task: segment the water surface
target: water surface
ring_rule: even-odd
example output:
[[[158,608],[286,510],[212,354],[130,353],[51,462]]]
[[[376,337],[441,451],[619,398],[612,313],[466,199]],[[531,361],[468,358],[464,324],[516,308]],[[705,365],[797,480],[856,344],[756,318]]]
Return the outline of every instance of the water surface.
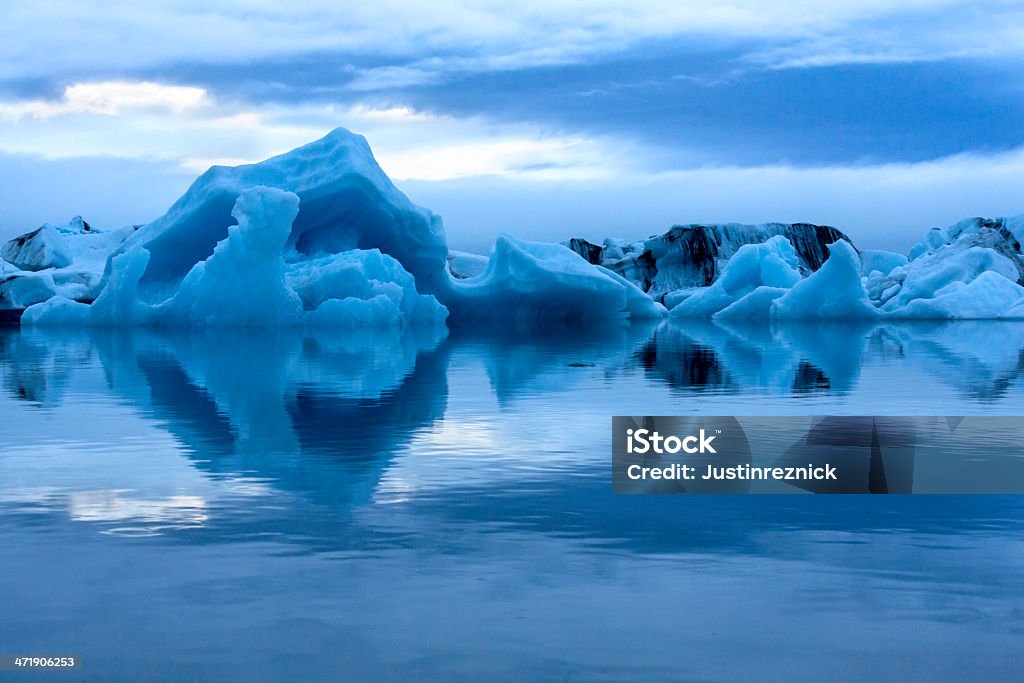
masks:
[[[1024,629],[1024,505],[1017,496],[612,496],[609,471],[611,415],[760,414],[1024,415],[1024,326],[1002,322],[934,325],[731,327],[691,323],[568,334],[533,335],[256,332],[0,331],[0,540],[5,606],[0,628],[4,650],[81,653],[86,678],[312,679],[364,678],[638,680],[1019,679]]]

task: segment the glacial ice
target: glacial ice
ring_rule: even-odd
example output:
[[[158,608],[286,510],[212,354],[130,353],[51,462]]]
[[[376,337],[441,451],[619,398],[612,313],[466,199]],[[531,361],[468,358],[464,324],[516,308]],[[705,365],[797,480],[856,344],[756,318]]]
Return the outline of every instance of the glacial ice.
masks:
[[[979,319],[1024,317],[1024,263],[1016,233],[1024,233],[1024,221],[1019,217],[991,220],[969,219],[944,230],[932,230],[912,251],[914,258],[878,251],[859,253],[844,239],[828,245],[830,255],[820,269],[805,276],[795,270],[791,253],[783,260],[793,271],[779,270],[781,281],[766,277],[763,264],[773,261],[753,258],[754,253],[765,254],[773,240],[787,241],[785,237],[777,236],[760,245],[741,247],[726,265],[720,277],[709,287],[687,289],[669,293],[664,300],[672,306],[672,318],[713,317],[720,320],[757,319]]]
[[[343,326],[437,324],[447,319],[517,325],[663,316],[666,310],[631,283],[605,269],[590,264],[562,245],[528,243],[509,238],[498,239],[490,258],[449,251],[440,218],[413,203],[393,185],[375,161],[364,138],[339,128],[320,140],[261,163],[232,168],[214,167],[201,176],[164,216],[136,231],[111,255],[88,320],[94,324],[217,325],[241,326],[310,324]],[[29,324],[77,323],[83,315],[75,305],[52,302],[22,317]]]
[[[569,324],[584,322],[599,322],[617,318],[634,319],[659,318],[665,314],[665,308],[622,277],[605,269],[593,266],[571,250],[558,244],[528,242],[503,234],[497,239],[485,270],[478,276],[453,282],[450,294],[451,307],[460,320],[476,322],[510,322],[517,325],[534,322]]]
[[[849,238],[836,228],[802,223],[792,224],[766,223],[758,225],[728,224],[675,226],[665,233],[635,242],[607,239],[600,246],[575,237],[565,244],[591,263],[600,265],[621,275],[657,300],[669,302],[666,295],[675,291],[710,286],[718,279],[724,268],[745,245],[761,244],[778,235],[789,241],[797,256],[797,268],[805,275],[818,269],[827,257],[827,245],[837,240]]]
[[[397,260],[415,279],[420,290],[428,294],[444,290],[448,279],[446,263],[447,248],[440,218],[411,202],[391,182],[377,164],[364,137],[339,128],[323,138],[292,151],[255,164],[232,167],[215,166],[202,174],[164,216],[143,227],[120,248],[124,253],[140,247],[150,252],[152,257],[138,285],[143,299],[154,304],[170,299],[192,268],[212,255],[215,246],[227,236],[236,200],[244,190],[263,186],[290,192],[298,196],[298,211],[283,240],[282,248],[291,262],[358,249],[377,249]]]
[[[981,319],[1015,317],[1011,309],[1024,298],[1024,288],[994,271],[984,271],[966,283],[960,280],[955,280],[931,293],[929,297],[920,297],[893,311],[888,317],[902,319]]]
[[[830,319],[834,320],[874,318],[879,313],[872,304],[861,282],[859,256],[851,244],[844,240],[829,244],[830,257],[819,270],[794,285],[786,294],[774,301],[770,312],[773,319]]]
[[[867,276],[877,271],[883,275],[889,274],[893,269],[907,264],[908,260],[907,256],[894,252],[879,250],[862,250],[860,253],[862,268],[861,266],[861,274]]]
[[[237,223],[228,227],[227,236],[215,245],[211,256],[191,266],[170,298],[154,305],[138,297],[139,284],[151,263],[151,253],[141,245],[112,257],[106,286],[92,305],[77,304],[58,297],[28,309],[22,318],[26,323],[40,325],[70,322],[98,325],[154,325],[195,326],[329,325],[342,327],[403,326],[418,324],[442,325],[448,312],[432,296],[418,294],[413,277],[394,259],[374,250],[352,250],[292,264],[285,263],[283,248],[298,212],[299,198],[293,193],[269,187],[252,187],[241,192],[231,212]]]
[[[676,319],[715,318],[721,321],[796,319],[1024,318],[1024,217],[967,220],[928,233],[908,255],[875,250],[858,252],[839,229],[808,224],[686,225],[642,241],[605,240],[601,246],[576,238],[564,244],[536,243],[501,235],[489,257],[449,250],[440,217],[414,204],[392,184],[376,162],[365,139],[340,128],[317,141],[257,164],[211,168],[160,218],[144,226],[105,232],[96,230],[78,216],[62,226],[46,225],[3,246],[0,279],[0,309],[25,310],[22,323],[83,325],[408,327],[453,324],[515,326],[595,324],[671,316]]]
[[[760,286],[713,315],[714,320],[761,320],[768,319],[771,315],[771,309],[775,300],[786,294],[788,290],[784,288],[767,286]]]
[[[698,289],[672,309],[671,314],[674,318],[708,318],[737,302],[758,288],[788,289],[801,280],[798,255],[789,240],[781,235],[775,235],[762,244],[748,244],[740,247],[726,265],[719,278],[710,286]],[[762,292],[758,296],[761,300],[766,294]]]
[[[15,271],[0,276],[0,308],[7,309],[14,309],[25,308],[31,305],[48,299],[56,295],[57,287],[50,272],[33,272]]]
[[[460,279],[464,279],[477,276],[483,273],[487,266],[488,258],[477,254],[450,249],[447,258],[450,271],[453,277]]]
[[[55,228],[49,225],[44,225],[34,231],[9,241],[0,250],[0,257],[18,269],[25,271],[37,271],[53,268],[62,268],[72,264],[73,256]]]
[[[55,226],[46,224],[33,231],[11,240],[0,249],[6,257],[0,264],[0,309],[22,309],[56,296],[72,299],[91,300],[96,295],[108,255],[134,231],[133,226],[111,231],[95,230],[78,215],[67,223]]]

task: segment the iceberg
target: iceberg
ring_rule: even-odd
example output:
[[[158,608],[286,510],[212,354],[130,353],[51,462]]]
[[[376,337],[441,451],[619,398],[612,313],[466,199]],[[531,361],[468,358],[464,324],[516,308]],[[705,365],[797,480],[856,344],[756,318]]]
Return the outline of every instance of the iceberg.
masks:
[[[790,224],[774,223],[748,225],[732,224],[674,226],[664,234],[633,242],[606,239],[602,245],[596,245],[580,238],[572,238],[565,244],[589,262],[609,269],[632,282],[657,300],[669,303],[666,296],[675,291],[710,286],[718,279],[730,260],[746,245],[762,244],[777,236],[787,239],[795,252],[798,270],[805,275],[820,268],[828,256],[827,245],[841,239],[849,241],[848,237],[836,228],[803,223]]]
[[[214,166],[199,177],[165,215],[143,227],[122,245],[119,251],[125,253],[142,248],[152,254],[138,286],[141,298],[154,305],[170,299],[193,267],[209,258],[217,245],[228,236],[229,227],[234,223],[232,212],[241,193],[260,186],[292,193],[299,199],[297,213],[289,226],[281,247],[289,263],[354,250],[376,249],[400,262],[426,294],[447,289],[447,247],[440,218],[413,203],[393,185],[376,162],[364,137],[339,128],[317,141],[259,163],[234,167]]]
[[[763,304],[768,294],[765,289],[783,293],[801,280],[798,254],[787,238],[781,235],[775,235],[762,244],[748,244],[740,247],[726,265],[719,278],[710,286],[698,289],[672,309],[671,314],[674,318],[694,317],[708,318],[731,306],[756,290],[761,289],[757,296],[757,301]],[[734,309],[729,315],[738,315],[742,309],[744,316],[753,315],[760,307],[749,302],[740,309]]]
[[[798,282],[782,296],[774,301],[770,310],[771,317],[778,319],[821,319],[844,320],[870,319],[878,316],[879,312],[871,302],[861,281],[859,256],[851,244],[843,239],[829,245],[830,257],[818,271]]]
[[[490,258],[449,251],[440,217],[414,204],[393,185],[377,164],[364,137],[339,128],[318,141],[260,163],[229,168],[215,166],[198,178],[165,215],[133,232],[107,258],[95,301],[88,311],[55,297],[23,315],[26,324],[170,325],[197,326],[310,325],[371,326],[438,325],[447,319],[517,325],[660,317],[667,311],[625,278],[590,264],[562,245],[530,243],[507,237],[497,240]]]
[[[442,325],[448,311],[431,296],[418,294],[413,277],[394,259],[376,250],[353,250],[290,264],[285,261],[283,248],[290,235],[299,205],[298,195],[275,188],[256,187],[243,190],[231,211],[236,223],[227,227],[227,236],[216,244],[211,255],[191,267],[168,299],[152,305],[139,296],[140,284],[151,265],[152,255],[144,246],[113,255],[106,286],[92,305],[76,303],[57,297],[28,309],[22,319],[27,324],[160,325],[204,327],[220,326],[327,325],[344,327],[403,326],[418,324]]]
[[[7,309],[22,309],[55,296],[57,292],[57,287],[51,274],[47,272],[27,272],[15,270],[11,273],[0,276],[0,310]]]
[[[962,221],[946,229],[932,229],[911,251],[911,260],[885,274],[877,270],[866,277],[865,284],[871,300],[887,317],[901,319],[980,319],[1013,316],[1009,311],[1024,293],[1024,264],[1015,230],[1019,232],[1022,222],[1019,218],[983,219],[976,218]]]
[[[515,325],[537,323],[573,324],[614,320],[661,318],[666,312],[664,306],[656,302],[629,281],[610,271],[591,265],[573,251],[559,244],[528,242],[503,234],[497,240],[484,271],[478,276],[453,282],[449,294],[453,314],[459,321],[482,322],[510,322]]]
[[[130,227],[109,231],[96,230],[78,215],[67,222],[57,226],[46,224],[35,230],[10,240],[0,250],[4,257],[0,264],[0,310],[18,311],[56,296],[85,301],[93,300],[97,293],[107,258],[136,228]]]
[[[984,271],[968,282],[956,281],[938,289],[927,298],[916,298],[893,312],[887,317],[901,319],[933,319],[937,320],[1011,318],[1017,315],[1012,309],[1024,298],[1024,288],[994,271]]]
[[[441,218],[412,202],[386,177],[363,137],[338,128],[321,139],[265,161],[233,167],[214,166],[199,177],[164,215],[145,225],[100,232],[78,216],[62,226],[45,225],[2,246],[0,308],[4,318],[19,314],[26,325],[138,325],[199,327],[312,326],[409,328],[485,324],[498,327],[579,326],[663,318],[715,318],[719,320],[925,318],[1024,318],[1024,217],[966,220],[944,229],[933,229],[905,255],[876,250],[858,251],[840,229],[805,223],[682,225],[639,242],[609,239],[598,245],[576,237],[563,244],[529,242],[503,234],[487,257],[449,249]]]
[[[38,229],[10,240],[0,250],[0,257],[19,270],[32,272],[48,269],[64,268],[73,262],[73,256],[56,229],[49,225],[44,225]]]

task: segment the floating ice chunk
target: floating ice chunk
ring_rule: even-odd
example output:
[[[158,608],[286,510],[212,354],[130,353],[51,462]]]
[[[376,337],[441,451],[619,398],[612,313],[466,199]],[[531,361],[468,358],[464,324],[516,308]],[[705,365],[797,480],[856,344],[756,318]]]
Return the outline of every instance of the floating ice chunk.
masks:
[[[861,262],[862,265],[861,270],[862,275],[869,275],[876,271],[884,275],[889,274],[893,269],[907,264],[908,258],[903,255],[898,253],[880,250],[865,250],[860,252]]]
[[[934,292],[934,296],[914,299],[907,304],[889,313],[887,317],[901,319],[985,319],[1003,317],[1018,317],[1011,309],[1024,298],[1024,288],[995,271],[983,271],[967,283],[960,281],[952,281]]]
[[[17,298],[24,307],[44,300],[50,296],[61,296],[73,299],[93,299],[98,289],[108,255],[133,232],[133,227],[107,232],[95,230],[78,215],[66,224],[55,226],[45,224],[36,230],[9,241],[1,251],[14,262],[9,267],[15,271],[10,273],[6,261],[0,262],[0,277],[5,279],[0,289],[10,294],[20,290],[21,294]],[[0,293],[0,307],[20,307],[11,305],[12,299]],[[44,274],[50,279],[40,279],[33,274]],[[44,284],[49,288],[49,295],[45,296]]]
[[[447,310],[432,296],[417,293],[414,279],[396,260],[377,251],[356,250],[285,264],[283,252],[300,204],[297,195],[276,188],[254,187],[241,192],[231,213],[236,220],[208,258],[192,266],[168,300],[153,304],[138,297],[138,283],[147,271],[151,256],[147,249],[137,246],[112,258],[107,284],[91,307],[80,307],[61,302],[28,310],[23,318],[27,324],[159,325],[209,327],[214,326],[248,327],[269,325],[396,326],[443,323]]]
[[[833,227],[801,223],[793,224],[768,223],[757,225],[726,224],[675,226],[665,233],[635,242],[608,239],[600,246],[577,237],[564,243],[590,263],[603,266],[621,275],[658,300],[669,292],[709,286],[720,278],[723,271],[743,246],[762,244],[777,236],[785,238],[792,246],[797,256],[797,268],[803,275],[817,270],[827,257],[826,245],[840,239],[848,239],[845,234]]]
[[[946,228],[934,228],[927,233],[923,239],[911,248],[908,256],[911,261],[955,242],[966,236],[992,233],[1000,241],[1005,242],[1005,251],[1019,253],[1024,242],[1024,215],[991,219],[977,217],[962,220]],[[991,234],[987,237],[991,242]]]
[[[731,304],[714,315],[714,320],[752,320],[769,319],[772,305],[775,300],[787,293],[788,289],[776,287],[761,286]]]
[[[831,255],[820,269],[795,285],[788,292],[773,303],[770,316],[779,319],[867,319],[877,317],[878,311],[871,303],[861,281],[859,256],[851,244],[843,240],[828,245]]]
[[[963,237],[955,243],[944,246],[934,252],[925,255],[890,273],[890,277],[899,278],[905,274],[898,292],[884,300],[883,311],[895,311],[918,299],[929,299],[936,296],[938,292],[953,283],[969,283],[984,273],[997,274],[1012,283],[1016,282],[1019,276],[1017,268],[1010,259],[991,248],[976,246],[961,248]]]
[[[300,258],[311,258],[358,249],[376,249],[395,258],[415,277],[420,292],[431,293],[447,290],[447,247],[441,220],[429,211],[415,205],[392,184],[376,162],[364,137],[339,128],[317,141],[256,164],[231,167],[214,166],[197,179],[165,215],[138,230],[121,248],[126,252],[141,246],[153,254],[139,285],[141,297],[152,304],[167,300],[174,294],[182,280],[196,264],[208,258],[217,243],[227,237],[233,207],[239,195],[248,188],[264,186],[291,192],[300,197],[299,211],[286,237],[285,248]]]
[[[49,272],[31,272],[17,271],[13,273],[0,276],[0,309],[22,309],[28,306],[44,301],[57,294],[57,286]]]
[[[21,318],[21,324],[25,326],[46,325],[80,327],[91,323],[92,310],[90,306],[61,296],[53,296],[26,309]]]
[[[482,274],[473,278],[453,281],[450,295],[452,316],[465,320],[527,324],[541,322],[573,323],[662,317],[666,309],[625,279],[605,269],[589,264],[576,253],[559,244],[533,243],[502,235],[496,241],[486,269]]]
[[[761,244],[745,245],[739,248],[715,283],[708,287],[696,290],[693,294],[672,308],[671,315],[675,318],[709,318],[762,286],[787,289],[800,281],[797,253],[786,237],[778,235]]]
[[[73,256],[58,231],[53,226],[45,225],[35,230],[8,241],[0,250],[0,256],[20,270],[27,271],[38,271],[50,268],[62,268],[72,264]]]

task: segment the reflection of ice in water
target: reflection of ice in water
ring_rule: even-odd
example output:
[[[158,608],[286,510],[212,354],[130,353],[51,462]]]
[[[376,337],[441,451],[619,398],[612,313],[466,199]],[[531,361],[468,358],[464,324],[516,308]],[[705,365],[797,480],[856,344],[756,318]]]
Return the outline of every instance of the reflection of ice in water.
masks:
[[[595,331],[511,338],[478,330],[449,337],[382,331],[340,334],[283,329],[191,332],[111,330],[6,332],[0,335],[0,360],[9,402],[40,409],[39,419],[82,396],[106,396],[122,414],[140,415],[148,432],[134,445],[121,443],[120,461],[172,443],[193,475],[178,492],[135,477],[143,469],[115,467],[72,488],[78,490],[140,490],[139,500],[167,502],[177,496],[264,496],[287,490],[337,505],[405,497],[416,490],[550,476],[603,465],[607,455],[608,417],[615,414],[878,414],[960,414],[1021,411],[1024,397],[1016,383],[1021,370],[1024,325],[1009,323],[961,323],[894,325],[719,324],[705,320]],[[65,444],[82,437],[69,422],[55,432]],[[53,462],[84,449],[61,448],[45,461]],[[130,498],[113,500],[108,512],[130,509]],[[8,483],[5,496],[21,495]]]
[[[920,652],[939,653],[932,669],[998,679],[1018,669],[1021,509],[1015,498],[787,499],[783,504],[727,495],[696,501],[664,496],[611,497],[608,470],[609,415],[731,413],[874,414],[882,405],[909,414],[1021,413],[1024,403],[1015,360],[1022,346],[1005,326],[885,326],[858,331],[675,327],[635,341],[451,338],[410,352],[384,338],[361,346],[295,331],[253,331],[235,336],[106,332],[51,338],[0,332],[0,527],[8,601],[0,637],[46,642],[57,631],[106,661],[149,670],[180,664],[175,677],[193,677],[215,649],[224,670],[252,677],[309,678],[333,669],[324,656],[364,665],[383,652],[395,676],[503,678],[509,660],[544,678],[637,676],[629,662],[643,659],[647,679],[680,677],[680,658],[657,635],[686,627],[696,659],[693,678],[752,646],[772,660],[740,669],[746,679],[808,670],[864,670],[864,650],[878,678],[893,661],[919,667]],[[864,646],[852,650],[834,642],[842,631]],[[160,534],[164,537],[127,543],[116,536]],[[787,660],[787,643],[811,643]],[[921,459],[914,478],[931,476]],[[764,630],[785,613],[784,628]]]

